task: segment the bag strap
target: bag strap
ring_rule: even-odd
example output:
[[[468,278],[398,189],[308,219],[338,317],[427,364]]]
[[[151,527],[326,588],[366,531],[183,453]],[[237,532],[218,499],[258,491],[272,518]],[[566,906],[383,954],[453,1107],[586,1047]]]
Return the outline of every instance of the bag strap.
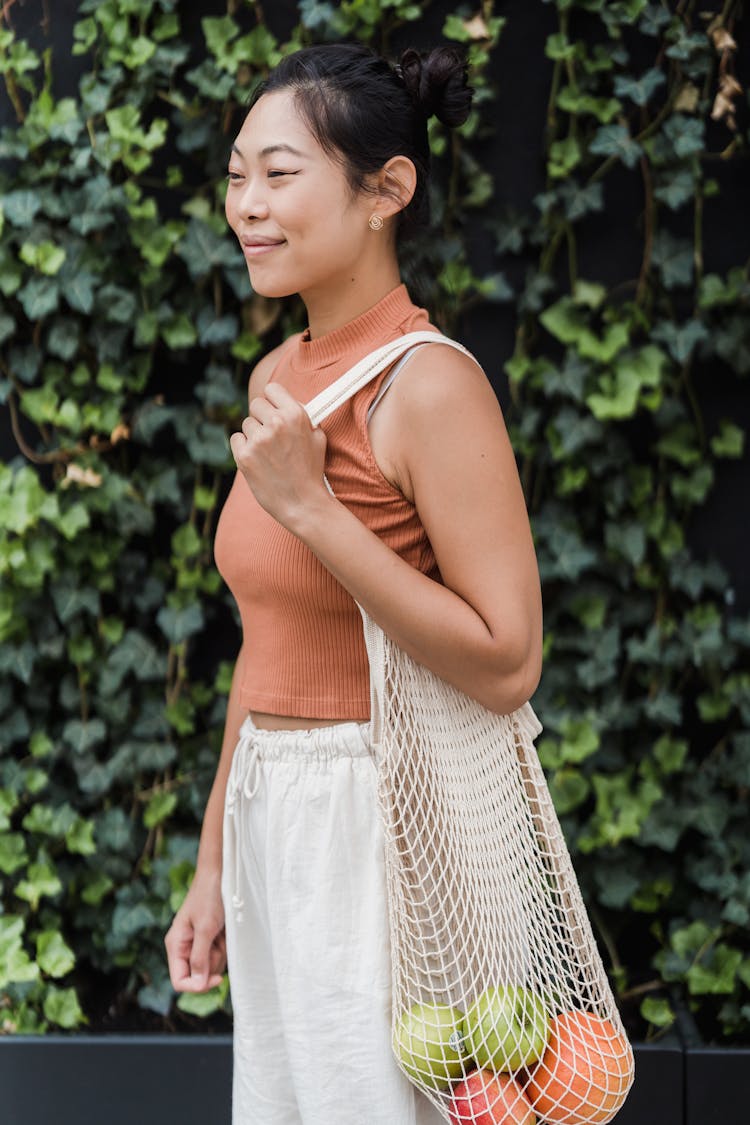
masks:
[[[346,372],[336,381],[313,398],[305,407],[313,426],[317,426],[326,418],[401,356],[405,352],[416,345],[432,343],[440,343],[448,345],[475,359],[462,345],[448,337],[433,331],[414,331],[384,345],[370,353]]]

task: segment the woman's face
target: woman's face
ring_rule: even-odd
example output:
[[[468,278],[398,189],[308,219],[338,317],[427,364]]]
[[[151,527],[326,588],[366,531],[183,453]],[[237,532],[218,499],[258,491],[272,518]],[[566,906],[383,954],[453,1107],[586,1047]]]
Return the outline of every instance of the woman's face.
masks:
[[[296,111],[291,92],[284,90],[263,95],[247,116],[233,146],[229,164],[229,180],[225,205],[227,220],[241,243],[254,292],[270,297],[281,297],[296,293],[312,295],[316,290],[351,281],[360,270],[369,229],[366,221],[373,210],[374,198],[364,193],[353,195],[342,167],[329,158]]]

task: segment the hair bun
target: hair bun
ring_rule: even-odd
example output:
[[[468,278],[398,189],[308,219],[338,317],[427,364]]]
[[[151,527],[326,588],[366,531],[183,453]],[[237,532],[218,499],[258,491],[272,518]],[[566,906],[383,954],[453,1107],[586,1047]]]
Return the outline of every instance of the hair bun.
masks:
[[[451,47],[437,47],[425,55],[412,48],[406,49],[401,56],[397,70],[414,100],[426,117],[435,116],[447,126],[454,127],[463,123],[469,115],[473,90],[467,83],[467,65],[465,57],[456,49]]]

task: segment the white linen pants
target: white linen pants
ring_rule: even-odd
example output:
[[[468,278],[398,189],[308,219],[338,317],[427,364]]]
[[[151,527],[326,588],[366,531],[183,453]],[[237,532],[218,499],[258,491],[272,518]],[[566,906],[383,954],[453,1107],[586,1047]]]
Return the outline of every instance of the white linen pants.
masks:
[[[242,724],[228,782],[224,819],[222,894],[225,907],[228,967],[234,1022],[232,1125],[442,1125],[444,1119],[399,1069],[391,1048],[391,980],[382,828],[377,807],[376,766],[369,747],[369,725],[352,722],[303,731],[261,731],[248,719]]]

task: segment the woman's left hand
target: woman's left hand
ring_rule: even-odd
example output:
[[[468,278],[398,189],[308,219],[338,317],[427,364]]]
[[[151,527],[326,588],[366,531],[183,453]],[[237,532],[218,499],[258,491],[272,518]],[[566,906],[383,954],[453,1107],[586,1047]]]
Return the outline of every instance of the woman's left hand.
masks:
[[[230,446],[238,468],[245,478],[259,504],[282,525],[292,530],[296,516],[317,499],[327,494],[323,477],[326,446],[326,435],[319,429],[313,428],[305,408],[280,384],[269,382],[261,393],[251,400],[248,417],[243,421],[241,431],[230,436]]]

